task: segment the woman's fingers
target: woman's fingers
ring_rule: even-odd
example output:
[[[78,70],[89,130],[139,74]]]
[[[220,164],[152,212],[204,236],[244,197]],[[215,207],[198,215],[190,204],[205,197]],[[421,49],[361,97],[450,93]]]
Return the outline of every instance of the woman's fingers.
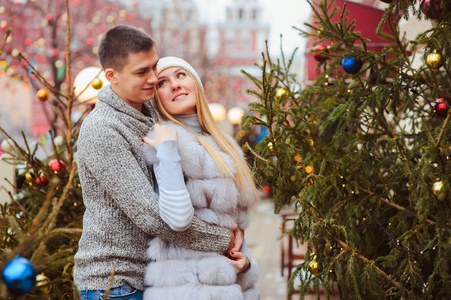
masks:
[[[161,142],[170,140],[174,140],[177,141],[177,133],[175,129],[165,126],[166,125],[155,124],[152,131],[153,131],[153,138],[145,137],[141,139],[143,142],[155,148],[155,146]]]

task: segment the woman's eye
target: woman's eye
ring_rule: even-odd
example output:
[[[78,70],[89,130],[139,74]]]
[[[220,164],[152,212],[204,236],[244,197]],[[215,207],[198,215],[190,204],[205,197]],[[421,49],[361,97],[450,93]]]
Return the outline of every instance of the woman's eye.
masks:
[[[184,73],[178,73],[177,76],[177,78],[185,77],[187,75]]]
[[[157,87],[159,88],[163,86],[166,82],[167,81],[161,81],[157,83]]]

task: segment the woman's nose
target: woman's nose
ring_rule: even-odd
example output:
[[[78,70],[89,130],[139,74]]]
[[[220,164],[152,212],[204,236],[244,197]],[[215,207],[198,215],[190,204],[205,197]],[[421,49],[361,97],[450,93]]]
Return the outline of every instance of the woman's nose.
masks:
[[[174,80],[171,84],[172,90],[175,90],[180,88],[180,86],[179,82],[178,82]]]

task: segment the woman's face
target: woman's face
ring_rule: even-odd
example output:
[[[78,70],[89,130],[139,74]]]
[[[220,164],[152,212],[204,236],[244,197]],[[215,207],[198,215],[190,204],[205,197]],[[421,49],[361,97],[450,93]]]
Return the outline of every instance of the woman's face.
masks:
[[[157,92],[163,106],[170,115],[190,115],[196,113],[196,85],[194,79],[183,68],[177,67],[171,67],[159,72],[157,84]]]

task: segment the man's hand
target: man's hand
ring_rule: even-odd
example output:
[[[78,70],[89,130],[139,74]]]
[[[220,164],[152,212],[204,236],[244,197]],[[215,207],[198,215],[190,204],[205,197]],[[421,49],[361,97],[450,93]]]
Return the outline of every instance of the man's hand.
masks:
[[[164,125],[155,124],[153,128],[154,135],[153,139],[146,137],[143,138],[142,141],[154,148],[155,148],[158,143],[169,140],[173,140],[177,141],[177,133],[175,129],[168,127]]]
[[[229,230],[231,235],[230,238],[230,240],[229,245],[226,251],[228,251],[234,247],[235,243],[235,235],[234,230],[233,232],[230,228]]]
[[[229,248],[227,252],[240,252],[244,239],[244,231],[238,227],[237,228],[234,232],[235,240],[233,245],[231,249],[230,246],[229,244]]]

